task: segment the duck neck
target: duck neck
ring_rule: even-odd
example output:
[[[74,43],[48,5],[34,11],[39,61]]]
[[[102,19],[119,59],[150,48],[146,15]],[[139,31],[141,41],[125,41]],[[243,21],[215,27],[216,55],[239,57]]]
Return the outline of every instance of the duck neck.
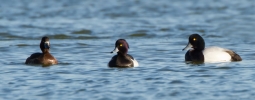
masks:
[[[127,53],[120,52],[116,53],[120,56],[125,56]]]
[[[126,55],[128,51],[129,50],[125,47],[121,48],[119,48],[118,54],[122,55]]]
[[[201,41],[196,49],[202,51],[204,50],[205,46],[205,42],[203,41]]]
[[[203,51],[204,49],[205,48],[201,49],[195,48],[194,51]]]
[[[44,49],[42,50],[43,54],[48,54],[49,53],[49,49]]]

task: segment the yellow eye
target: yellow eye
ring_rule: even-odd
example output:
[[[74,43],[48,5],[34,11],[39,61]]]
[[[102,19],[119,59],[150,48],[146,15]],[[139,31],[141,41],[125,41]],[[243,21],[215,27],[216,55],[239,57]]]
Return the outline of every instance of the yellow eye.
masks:
[[[119,46],[123,46],[121,43]]]
[[[193,38],[193,41],[196,41],[196,38]]]

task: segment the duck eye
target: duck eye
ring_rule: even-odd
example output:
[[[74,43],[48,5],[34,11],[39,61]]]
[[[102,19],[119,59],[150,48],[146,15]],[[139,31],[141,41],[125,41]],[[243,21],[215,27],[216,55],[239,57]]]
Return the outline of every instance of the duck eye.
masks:
[[[193,38],[193,41],[196,41],[196,38]]]
[[[123,46],[121,43],[119,46]]]

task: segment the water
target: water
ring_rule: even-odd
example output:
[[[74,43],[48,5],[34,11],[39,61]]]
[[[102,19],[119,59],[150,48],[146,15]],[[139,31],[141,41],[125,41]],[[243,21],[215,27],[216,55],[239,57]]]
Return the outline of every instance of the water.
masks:
[[[83,100],[85,99],[94,100],[167,100],[171,99],[178,100],[229,100],[246,99],[250,100],[255,98],[255,61],[254,35],[255,29],[255,0],[157,0],[96,0],[31,0],[0,0],[0,57],[0,100]],[[188,41],[188,36],[193,33],[201,34],[204,38],[207,46],[218,46],[227,48],[236,51],[244,60],[240,62],[218,63],[207,63],[199,65],[187,64],[184,61],[184,55],[187,51],[181,51],[186,45]],[[114,54],[108,53],[113,50],[115,41],[120,38],[125,38],[130,45],[129,54],[133,55],[138,61],[141,66],[134,68],[120,69],[107,67],[108,62]],[[40,51],[39,46],[40,40],[42,36],[46,36],[50,37],[51,47],[51,52],[58,60],[60,64],[47,67],[24,65],[25,59],[33,53]]]

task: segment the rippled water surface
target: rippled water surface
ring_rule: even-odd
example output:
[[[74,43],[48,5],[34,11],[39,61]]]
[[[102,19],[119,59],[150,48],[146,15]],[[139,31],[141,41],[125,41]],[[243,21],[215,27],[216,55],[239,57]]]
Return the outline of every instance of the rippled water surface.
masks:
[[[0,0],[0,66],[0,100],[86,100],[171,100],[240,100],[251,100],[255,98],[255,50],[254,46],[255,42],[255,0],[141,0],[31,0]],[[198,33],[204,38],[207,46],[218,46],[227,48],[235,51],[244,59],[240,62],[216,63],[206,63],[198,65],[184,63],[184,54],[187,52],[182,50],[188,42],[188,36],[194,33]],[[123,38],[127,40],[130,46],[129,53],[137,59],[140,65],[139,67],[122,69],[114,68],[110,68],[106,65],[114,54],[108,53],[113,50],[115,42],[118,38]],[[31,54],[40,51],[39,47],[40,39],[44,36],[50,37],[51,47],[51,53],[58,59],[59,64],[48,67],[34,66],[24,64],[26,58]]]

